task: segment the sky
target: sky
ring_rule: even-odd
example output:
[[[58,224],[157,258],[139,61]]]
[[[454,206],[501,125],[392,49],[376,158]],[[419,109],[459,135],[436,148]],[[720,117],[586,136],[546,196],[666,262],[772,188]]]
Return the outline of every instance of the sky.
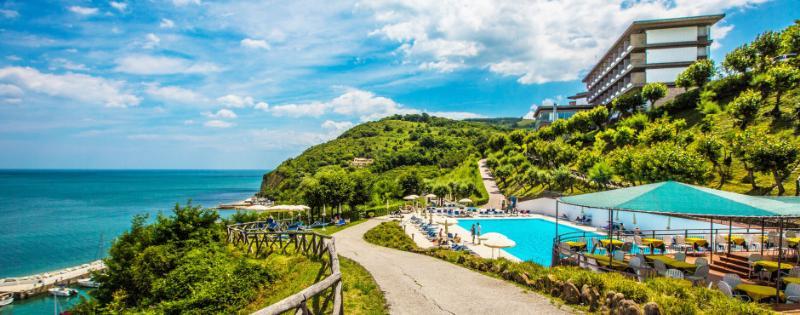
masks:
[[[211,169],[268,169],[314,145],[332,139],[356,124],[395,114],[422,113],[458,119],[481,117],[523,117],[533,105],[551,102],[564,103],[566,97],[583,90],[580,79],[633,20],[725,13],[727,17],[712,28],[712,58],[719,61],[725,53],[767,30],[780,30],[800,17],[800,7],[795,0],[564,0],[508,0],[238,1],[178,0],[26,1],[0,1],[0,168]]]

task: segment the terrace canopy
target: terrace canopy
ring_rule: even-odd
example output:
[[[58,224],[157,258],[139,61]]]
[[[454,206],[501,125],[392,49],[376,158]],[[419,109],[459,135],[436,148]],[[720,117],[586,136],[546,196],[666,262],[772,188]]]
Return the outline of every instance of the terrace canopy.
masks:
[[[791,199],[758,197],[729,192],[671,181],[657,183],[593,193],[564,197],[560,198],[561,203],[593,208],[678,215],[686,215],[710,217],[800,217],[800,204],[792,202],[785,202]]]

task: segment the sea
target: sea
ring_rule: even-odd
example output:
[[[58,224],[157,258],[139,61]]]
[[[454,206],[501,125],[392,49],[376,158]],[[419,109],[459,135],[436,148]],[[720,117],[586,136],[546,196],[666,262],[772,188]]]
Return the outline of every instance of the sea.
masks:
[[[152,221],[159,213],[170,214],[176,203],[184,204],[188,203],[208,207],[245,199],[258,191],[265,170],[0,170],[0,278],[30,275],[78,265],[105,257],[114,238],[129,229],[133,216],[146,213]],[[0,314],[53,314],[56,305],[63,309],[78,301],[77,297],[53,301],[52,297],[44,296],[15,302],[11,305],[0,309]],[[219,211],[222,216],[229,216],[232,211]]]

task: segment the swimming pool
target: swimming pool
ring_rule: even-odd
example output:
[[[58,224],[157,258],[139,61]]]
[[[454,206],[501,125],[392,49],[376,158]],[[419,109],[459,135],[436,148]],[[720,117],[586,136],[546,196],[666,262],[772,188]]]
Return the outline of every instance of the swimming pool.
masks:
[[[531,261],[544,266],[550,266],[552,258],[552,244],[555,233],[555,223],[547,220],[530,218],[532,219],[459,219],[457,224],[468,231],[473,223],[480,222],[482,233],[496,232],[502,234],[515,241],[517,245],[512,248],[506,248],[505,251],[524,261]],[[575,232],[581,232],[582,230],[559,224],[559,234]],[[586,232],[590,235],[594,233]]]

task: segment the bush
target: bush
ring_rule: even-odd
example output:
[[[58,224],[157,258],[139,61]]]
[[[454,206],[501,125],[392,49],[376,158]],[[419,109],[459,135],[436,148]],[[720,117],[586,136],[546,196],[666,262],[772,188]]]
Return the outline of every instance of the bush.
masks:
[[[408,251],[416,251],[419,249],[414,241],[404,232],[402,227],[396,222],[384,222],[379,225],[371,229],[366,233],[364,234],[364,238],[367,242],[381,246],[393,248]]]

